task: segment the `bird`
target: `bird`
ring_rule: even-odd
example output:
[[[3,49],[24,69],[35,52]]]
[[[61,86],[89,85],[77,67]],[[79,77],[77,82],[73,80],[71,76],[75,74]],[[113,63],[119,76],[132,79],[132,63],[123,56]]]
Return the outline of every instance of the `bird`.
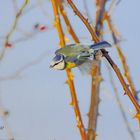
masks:
[[[79,71],[85,71],[89,72],[91,65],[98,59],[96,58],[97,54],[101,56],[102,56],[101,51],[99,50],[109,47],[111,47],[111,44],[106,41],[101,41],[101,42],[90,45],[85,45],[80,43],[76,44],[70,44],[65,46],[61,48],[56,50],[55,52],[55,56],[50,64],[50,68],[57,69],[55,70],[60,70],[71,69],[77,67],[81,70]]]

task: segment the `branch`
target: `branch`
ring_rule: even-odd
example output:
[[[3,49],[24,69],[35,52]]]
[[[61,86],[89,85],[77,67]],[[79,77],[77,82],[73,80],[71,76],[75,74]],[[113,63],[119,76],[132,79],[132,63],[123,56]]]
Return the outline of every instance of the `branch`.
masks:
[[[67,27],[67,29],[69,33],[72,37],[73,39],[76,43],[80,43],[80,42],[72,27],[70,22],[64,9],[63,4],[63,3],[59,1],[59,6],[60,12],[64,20]]]
[[[97,35],[96,34],[95,30],[92,28],[88,22],[88,19],[84,18],[84,17],[78,10],[72,1],[73,0],[67,0],[69,4],[73,10],[76,15],[80,18],[87,28],[90,33],[92,37],[92,40],[96,41],[94,42],[99,42],[100,41]],[[88,24],[87,25],[87,23],[88,23]]]
[[[119,98],[117,89],[115,84],[113,78],[112,72],[109,66],[107,64],[107,67],[109,75],[110,82],[113,88],[115,94],[116,100],[118,105],[123,119],[128,132],[130,135],[132,139],[132,140],[136,140],[134,133],[131,128],[128,121],[127,117],[125,113],[125,111],[122,105],[120,98]]]
[[[79,129],[81,135],[81,139],[84,140],[86,140],[86,135],[84,127],[82,120],[81,114],[79,108],[76,94],[73,80],[73,76],[69,68],[67,71],[66,69],[67,76],[68,80],[67,78],[67,84],[69,85],[72,101],[72,103],[71,103],[74,108],[75,113],[76,117],[77,126]],[[52,4],[54,13],[55,21],[55,25],[58,31],[59,36],[60,40],[60,44],[63,48],[65,46],[65,42],[64,35],[60,21],[59,17],[58,6],[58,1],[56,0],[52,0]]]
[[[9,44],[9,40],[14,31],[15,30],[18,23],[20,17],[24,9],[27,5],[29,1],[30,0],[24,0],[24,3],[23,4],[17,13],[13,24],[9,32],[6,37],[5,46],[8,42]]]
[[[100,63],[97,63],[99,64],[93,66],[92,71],[91,92],[91,97],[89,110],[88,115],[89,120],[88,121],[88,130],[87,134],[88,140],[95,140],[96,136],[97,136],[96,132],[97,122],[97,118],[99,114],[98,111],[100,98],[99,100],[99,88],[101,80],[100,71]]]
[[[111,58],[106,50],[101,50],[103,55],[109,63],[113,69],[117,76],[124,90],[128,96],[135,108],[137,112],[135,117],[138,119],[138,120],[140,124],[140,107],[133,95],[131,91],[130,91],[128,86],[125,81],[120,71],[117,66]],[[72,1],[73,0],[67,0],[69,4],[73,10],[76,15],[80,18],[88,29],[91,34],[93,39],[94,39],[95,42],[99,42],[100,41],[98,37],[95,32],[95,31],[90,25],[88,22],[89,21],[85,19],[78,10]]]
[[[28,69],[40,63],[44,58],[48,56],[49,52],[47,51],[49,50],[45,51],[45,53],[43,53],[36,59],[24,65],[18,69],[12,74],[11,74],[8,76],[0,76],[0,82],[7,81],[8,80],[12,80],[17,78],[20,77],[23,72]]]
[[[24,9],[27,5],[29,1],[30,0],[24,0],[24,3],[23,4],[17,13],[14,21],[12,26],[10,30],[6,36],[6,41],[5,39],[4,47],[0,55],[0,61],[2,59],[5,53],[6,49],[6,48],[10,43],[10,38],[15,30],[18,23],[20,17]]]
[[[105,14],[105,19],[107,22],[110,30],[112,34],[112,37],[118,53],[120,59],[123,67],[124,72],[124,76],[125,76],[130,86],[130,88],[137,101],[138,101],[138,96],[135,89],[131,76],[129,70],[128,65],[127,65],[125,57],[120,47],[119,48],[118,40],[116,35],[116,31],[111,21],[111,19],[107,12]]]
[[[100,101],[99,97],[100,89],[100,84],[102,80],[101,74],[100,70],[101,66],[100,60],[94,67],[96,67],[92,70],[92,74],[91,89],[91,98],[89,111],[88,115],[89,119],[88,124],[88,133],[87,131],[88,140],[95,140],[97,133],[96,135],[97,123],[97,119],[99,115],[99,103]],[[99,0],[101,1],[96,0],[96,5],[97,9],[96,14],[96,26],[95,30],[97,34],[101,37],[102,37],[101,35],[102,27],[103,29],[103,24],[102,20],[104,15],[105,7],[106,0]]]
[[[7,137],[8,140],[14,140],[14,136],[12,130],[9,125],[8,122],[7,118],[9,115],[9,111],[7,111],[3,105],[1,97],[0,98],[0,116],[2,120],[3,124],[4,125],[0,125],[1,129],[1,130],[5,129]]]

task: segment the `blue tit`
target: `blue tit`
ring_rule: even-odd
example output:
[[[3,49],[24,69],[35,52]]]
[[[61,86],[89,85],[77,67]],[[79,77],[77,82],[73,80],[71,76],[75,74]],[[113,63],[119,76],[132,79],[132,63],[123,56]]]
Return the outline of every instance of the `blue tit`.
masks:
[[[111,44],[105,41],[104,41],[91,45],[74,44],[67,45],[64,47],[57,50],[56,49],[55,56],[52,61],[50,65],[51,68],[59,70],[70,69],[76,67],[78,67],[82,65],[87,63],[90,59],[90,62],[96,59],[95,56],[97,52],[101,49],[103,49],[107,47],[111,47]]]

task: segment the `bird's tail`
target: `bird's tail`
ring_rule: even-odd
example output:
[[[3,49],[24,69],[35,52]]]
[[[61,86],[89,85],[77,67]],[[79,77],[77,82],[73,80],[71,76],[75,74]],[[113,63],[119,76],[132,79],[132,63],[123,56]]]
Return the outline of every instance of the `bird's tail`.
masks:
[[[96,50],[105,49],[103,48],[111,47],[111,44],[106,41],[101,41],[101,42],[91,45],[90,48]]]

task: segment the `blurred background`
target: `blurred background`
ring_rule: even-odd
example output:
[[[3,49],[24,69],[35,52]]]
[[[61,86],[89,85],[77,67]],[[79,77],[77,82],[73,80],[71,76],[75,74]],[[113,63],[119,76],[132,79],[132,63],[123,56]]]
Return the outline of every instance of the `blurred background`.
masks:
[[[49,68],[49,64],[53,56],[56,49],[60,46],[58,34],[56,29],[54,26],[54,18],[52,4],[50,0],[30,0],[20,16],[14,31],[10,37],[8,44],[5,45],[6,37],[10,31],[14,23],[16,14],[25,1],[21,0],[1,0],[0,9],[0,140],[10,140],[8,139],[22,140],[80,140],[80,136],[78,128],[77,129],[73,108],[70,104],[71,100],[69,88],[65,83],[66,79],[66,73],[63,71],[57,71]],[[137,91],[140,90],[139,82],[140,78],[139,73],[140,73],[139,48],[140,19],[139,15],[140,9],[139,10],[140,0],[135,0],[131,1],[125,0],[116,1],[114,8],[111,12],[112,22],[118,30],[121,37],[121,48],[126,58],[133,81]],[[114,140],[123,139],[132,140],[132,138],[128,132],[120,111],[114,92],[110,83],[108,70],[106,66],[108,62],[104,59],[102,59],[101,70],[102,76],[104,80],[101,84],[100,89],[100,97],[101,101],[99,107],[99,114],[97,128],[97,140]],[[78,99],[82,117],[86,130],[88,126],[88,119],[87,114],[90,102],[91,78],[90,76],[82,75],[76,67],[73,71],[75,76],[74,80]],[[118,94],[125,111],[130,126],[135,136],[135,140],[138,140],[140,136],[140,131],[138,123],[135,118],[134,120],[135,110],[132,104],[129,100],[127,96],[123,96],[124,92],[114,72],[112,72],[115,84],[118,90]],[[81,42],[85,44],[92,44],[91,36],[86,28],[79,18],[75,15],[69,5],[65,1],[64,5],[65,9],[73,27]],[[96,7],[95,0],[86,0],[86,7],[88,10],[90,18],[89,21],[95,23]],[[108,49],[110,55],[123,73],[123,70],[116,50],[114,46]],[[72,0],[86,18],[85,0]],[[105,23],[103,33],[104,39],[113,44],[108,27]],[[74,43],[74,42],[66,30],[63,20],[62,23],[65,33],[65,37],[67,44]],[[109,7],[111,0],[108,0],[106,7]]]

